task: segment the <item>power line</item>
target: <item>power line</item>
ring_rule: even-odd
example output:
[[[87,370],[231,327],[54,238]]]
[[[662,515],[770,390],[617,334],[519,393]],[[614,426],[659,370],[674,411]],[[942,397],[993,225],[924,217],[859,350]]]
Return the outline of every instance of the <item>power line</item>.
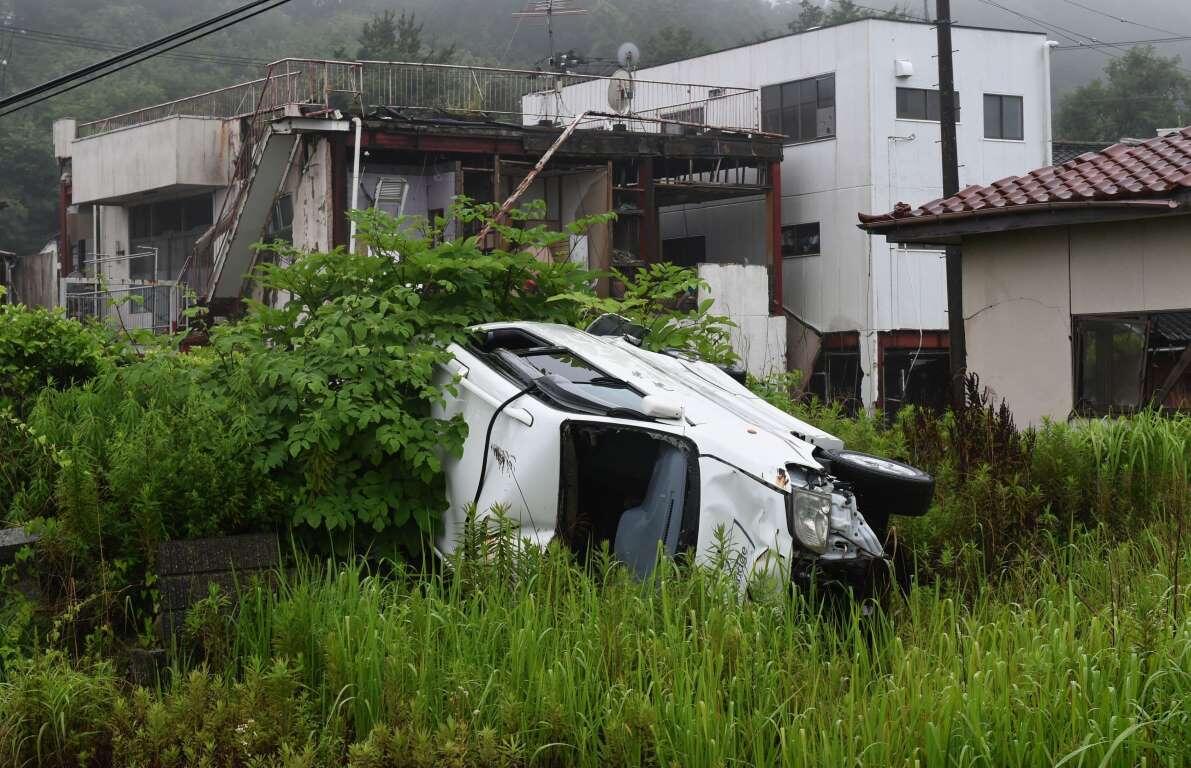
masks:
[[[46,44],[67,44],[77,47],[108,52],[119,52],[124,50],[121,46],[100,40],[48,32],[25,28],[13,28],[19,39]],[[239,56],[223,55],[212,53],[189,52],[187,53],[166,53],[162,56],[169,59],[210,63],[231,64],[251,66],[263,66],[269,62]]]
[[[1096,38],[1089,36],[1016,10],[992,0],[977,0],[980,2],[1042,27],[1047,31],[1053,32],[1058,36],[1066,38],[1076,44],[1081,44],[1085,39],[1094,42],[1099,42]]]
[[[1169,35],[1177,35],[1181,34],[1128,19],[1084,4],[1075,0],[1062,0],[1063,2],[1109,19],[1122,23]]]
[[[44,93],[54,91],[50,95],[58,95],[93,80],[92,75],[102,77],[139,62],[194,41],[227,27],[241,22],[286,3],[291,0],[252,0],[246,5],[132,49],[65,75],[58,77],[10,97],[0,98],[0,109],[25,102]],[[24,105],[29,106],[51,96],[45,96]],[[0,116],[12,113],[15,108],[0,112]]]
[[[234,12],[223,14],[200,24],[90,66],[71,74],[63,76],[10,97],[0,100],[0,108],[16,104],[0,113],[0,117],[6,116],[77,88],[210,35],[290,2],[290,0],[256,0]],[[170,41],[177,41],[163,48],[159,45]],[[254,8],[253,13],[243,13]],[[220,24],[211,25],[222,20]]]
[[[1070,40],[1075,44],[1073,48],[1082,47],[1094,50],[1110,58],[1117,59],[1122,57],[1103,48],[1112,48],[1127,54],[1131,51],[1124,43],[1101,41],[1094,37],[1076,31],[1015,10],[992,0],[977,0],[982,3],[1001,10],[1033,23]],[[1187,74],[1191,74],[1191,70],[1176,66],[1181,71]]]
[[[1060,45],[1051,49],[1062,51],[1070,50],[1089,49],[1116,45],[1121,46],[1151,45],[1191,41],[1191,35],[1179,35],[1168,37],[1123,41],[1119,41],[1115,43],[1093,42],[1076,45]]]

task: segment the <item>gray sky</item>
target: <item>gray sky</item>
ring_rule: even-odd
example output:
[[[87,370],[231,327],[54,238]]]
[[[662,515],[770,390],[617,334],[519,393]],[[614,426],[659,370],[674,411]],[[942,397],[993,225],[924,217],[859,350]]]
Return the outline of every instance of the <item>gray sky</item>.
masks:
[[[952,0],[952,15],[956,23],[1048,31],[1049,38],[1065,46],[1094,41],[1111,42],[1143,40],[1179,36],[1191,37],[1191,0]],[[1053,56],[1053,84],[1057,93],[1083,84],[1100,75],[1106,63],[1123,52],[1119,48],[1106,47],[1097,49],[1070,50],[1056,49]],[[1191,39],[1182,42],[1158,44],[1154,47],[1163,55],[1180,55],[1186,70],[1191,74]],[[905,0],[900,4],[914,14],[924,13],[924,0]],[[881,8],[891,7],[896,4],[887,0],[857,0],[858,4]],[[933,17],[936,0],[925,0]]]

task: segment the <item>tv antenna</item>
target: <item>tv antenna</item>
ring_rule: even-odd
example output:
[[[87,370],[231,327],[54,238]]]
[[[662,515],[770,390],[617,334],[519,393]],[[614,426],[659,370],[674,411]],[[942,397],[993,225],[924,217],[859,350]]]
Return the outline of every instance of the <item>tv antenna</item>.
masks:
[[[560,58],[555,50],[554,39],[554,17],[587,15],[588,11],[584,9],[572,7],[574,0],[531,0],[524,11],[515,12],[511,15],[520,21],[526,19],[540,19],[544,20],[548,41],[547,57],[552,68],[557,68]]]

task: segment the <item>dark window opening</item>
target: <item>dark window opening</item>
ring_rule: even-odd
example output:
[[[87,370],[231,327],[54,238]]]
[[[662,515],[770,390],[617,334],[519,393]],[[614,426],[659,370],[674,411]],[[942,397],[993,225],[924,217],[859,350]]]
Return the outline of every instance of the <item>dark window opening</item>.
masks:
[[[662,247],[664,260],[683,267],[693,268],[706,261],[706,244],[705,237],[700,235],[680,238],[674,238],[663,240]]]
[[[939,121],[941,117],[940,95],[938,89],[930,89],[899,87],[896,90],[896,107],[898,119],[911,119]],[[959,93],[955,92],[955,121],[960,123],[960,98]]]
[[[268,221],[266,225],[265,236],[265,241],[281,240],[292,243],[294,213],[292,195],[286,194],[278,197],[274,204]]]
[[[697,534],[698,480],[694,448],[680,438],[629,428],[567,423],[563,425],[562,441],[559,537],[583,562],[606,547],[639,577],[645,578],[653,571],[659,546],[669,557],[695,546]]]
[[[781,248],[782,256],[786,258],[813,256],[821,254],[820,243],[820,222],[812,222],[802,224],[783,226],[781,230],[782,239]]]
[[[793,142],[802,142],[835,136],[835,92],[834,73],[827,75],[763,87],[761,91],[762,111],[762,131],[783,134]]]
[[[1133,412],[1152,404],[1169,410],[1191,410],[1191,311],[1140,314],[1128,316],[1077,316],[1073,318],[1075,381],[1075,408],[1078,413],[1092,415]]]
[[[860,352],[857,344],[829,347],[836,341],[828,334],[823,340],[824,347],[819,354],[807,388],[808,393],[816,397],[823,402],[840,404],[845,412],[853,416],[863,407],[862,398],[862,383],[864,375],[860,363]]]
[[[1020,140],[1024,137],[1023,98],[1019,96],[984,94],[984,138],[997,139]]]
[[[889,349],[884,352],[881,368],[881,388],[884,410],[887,416],[891,416],[904,405],[912,405],[940,412],[944,410],[947,404],[949,373],[949,354],[947,350],[914,348],[916,349]]]
[[[130,278],[140,280],[171,280],[177,278],[184,263],[198,238],[213,225],[213,196],[208,193],[188,197],[143,204],[129,208],[130,256]]]

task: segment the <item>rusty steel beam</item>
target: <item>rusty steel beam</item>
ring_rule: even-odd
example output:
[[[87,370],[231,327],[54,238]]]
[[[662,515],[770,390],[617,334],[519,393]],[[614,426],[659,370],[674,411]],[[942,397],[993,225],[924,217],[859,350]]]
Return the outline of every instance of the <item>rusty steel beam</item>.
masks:
[[[505,154],[524,157],[527,153],[520,140],[474,137],[448,136],[414,133],[393,133],[375,130],[366,130],[363,142],[364,146],[384,149],[409,150],[466,154]]]
[[[557,150],[574,132],[582,120],[586,118],[588,113],[584,112],[575,117],[567,127],[541,157],[536,164],[504,203],[491,221],[487,222],[479,234],[477,240],[482,243],[494,224],[502,220],[512,208],[520,197],[526,192]]]

